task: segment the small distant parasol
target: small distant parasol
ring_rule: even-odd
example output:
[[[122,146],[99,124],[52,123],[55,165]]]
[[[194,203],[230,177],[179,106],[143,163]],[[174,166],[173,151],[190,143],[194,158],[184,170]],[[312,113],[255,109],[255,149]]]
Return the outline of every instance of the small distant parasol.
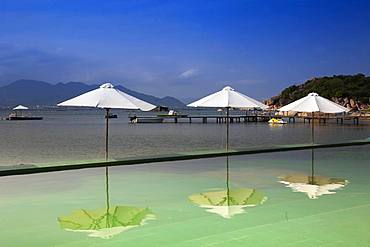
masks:
[[[28,110],[29,108],[25,106],[21,105],[19,105],[15,107],[14,106],[13,110]]]

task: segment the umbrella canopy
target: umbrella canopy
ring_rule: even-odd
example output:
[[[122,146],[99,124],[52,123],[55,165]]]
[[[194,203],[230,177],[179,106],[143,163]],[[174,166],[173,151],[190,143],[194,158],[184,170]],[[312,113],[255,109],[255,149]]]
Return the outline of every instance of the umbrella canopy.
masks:
[[[19,105],[15,107],[14,106],[13,110],[28,110],[29,108],[25,106],[21,105]]]
[[[187,106],[192,107],[206,107],[217,108],[221,107],[227,109],[226,124],[227,124],[226,137],[226,148],[228,151],[229,145],[229,108],[241,108],[248,109],[253,108],[266,109],[269,107],[258,101],[236,91],[229,86],[225,86],[222,90],[207,96],[194,102],[187,105]]]
[[[266,199],[262,192],[254,189],[246,188],[240,188],[234,189],[227,190],[206,192],[192,195],[188,197],[189,200],[203,208],[206,208],[208,212],[216,213],[224,218],[230,218],[233,216],[244,212],[246,207],[253,207],[263,203]]]
[[[314,144],[314,112],[333,113],[339,113],[346,112],[350,111],[346,108],[327,99],[320,96],[316,93],[310,93],[305,97],[304,97],[278,109],[279,111],[283,111],[288,112],[286,111],[301,112],[312,112],[312,123],[311,140]]]
[[[139,226],[144,224],[146,220],[154,219],[154,216],[148,208],[140,208],[128,206],[114,206],[108,209],[88,210],[80,209],[67,216],[63,216],[58,218],[59,223],[62,228],[68,231],[83,232],[88,232],[90,237],[111,238],[113,236],[131,228]]]
[[[302,192],[307,194],[310,199],[317,199],[319,196],[333,194],[337,193],[334,190],[340,189],[344,187],[348,184],[348,180],[343,179],[339,178],[330,178],[317,176],[311,177],[313,176],[297,175],[286,176],[281,178],[280,183],[284,184],[291,189],[296,192]]]
[[[106,123],[105,146],[105,159],[108,160],[108,131],[109,111],[111,108],[126,109],[139,109],[143,111],[148,111],[154,109],[156,106],[134,97],[114,88],[114,86],[110,83],[105,83],[99,87],[99,88],[86,93],[58,104],[58,106],[64,106],[87,107],[93,107],[102,108],[106,109]]]
[[[318,95],[317,93],[310,93],[305,97],[304,97],[278,109],[279,111],[283,111],[306,112],[312,112],[333,113],[339,113],[346,112],[350,111],[346,108],[327,99]]]
[[[236,91],[229,86],[225,86],[222,90],[207,96],[194,102],[186,105],[192,107],[218,107],[229,108],[227,107],[236,108],[255,108],[266,109],[269,107],[256,100]]]
[[[156,106],[136,98],[121,91],[117,89],[110,83],[105,83],[99,87],[99,88],[86,93],[58,104],[58,106],[65,106],[88,107],[93,107],[109,109],[113,108],[126,109],[139,109],[143,111],[149,111],[155,108]]]

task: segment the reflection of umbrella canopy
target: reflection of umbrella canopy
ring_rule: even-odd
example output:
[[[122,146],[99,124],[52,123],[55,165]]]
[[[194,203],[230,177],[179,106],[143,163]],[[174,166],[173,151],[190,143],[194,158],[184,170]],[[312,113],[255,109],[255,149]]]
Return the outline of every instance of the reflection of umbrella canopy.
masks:
[[[108,129],[109,109],[115,108],[122,109],[139,109],[145,111],[153,110],[156,106],[136,98],[125,93],[117,89],[110,83],[105,83],[99,88],[86,93],[58,104],[58,106],[65,106],[88,107],[93,107],[102,108],[106,109],[106,160],[108,157]]]
[[[189,200],[203,208],[207,208],[209,212],[215,213],[225,218],[230,218],[237,214],[243,213],[245,207],[251,207],[256,206],[264,202],[265,198],[266,199],[262,192],[254,189],[244,188],[237,188],[239,189],[234,189],[219,191],[213,191],[196,194],[189,196]]]
[[[316,199],[322,195],[335,194],[335,190],[342,188],[348,184],[348,180],[343,179],[339,178],[331,178],[316,176],[295,175],[286,176],[281,178],[280,183],[284,184],[291,189],[296,192],[302,192],[307,194],[310,199]]]
[[[62,228],[68,231],[84,232],[88,232],[91,237],[109,238],[124,231],[144,224],[146,220],[153,219],[155,218],[154,214],[147,208],[140,208],[136,207],[119,205],[117,206],[110,206],[109,193],[109,172],[108,167],[105,167],[105,182],[106,206],[104,209],[92,210],[80,209],[76,210],[71,214],[67,216],[59,217],[58,220]]]
[[[80,209],[75,211],[70,215],[57,218],[61,227],[66,230],[80,232],[86,232],[90,233],[89,236],[93,237],[108,238],[134,227],[142,225],[145,221],[154,217],[154,216],[148,208],[140,208],[128,206],[113,206],[108,210],[104,209],[96,210],[88,210]]]
[[[29,108],[25,106],[21,105],[19,105],[15,107],[14,106],[13,110],[28,110]]]
[[[228,150],[229,124],[229,108],[253,108],[266,109],[269,107],[258,101],[236,91],[229,86],[225,86],[222,90],[207,96],[194,102],[186,105],[192,107],[210,107],[217,108],[221,107],[227,109],[227,117],[226,121],[227,125],[227,142],[226,147]]]
[[[312,144],[314,141],[314,112],[331,113],[339,113],[346,112],[350,111],[346,108],[327,99],[320,96],[316,93],[310,93],[305,97],[304,97],[278,109],[280,111],[286,112],[290,111],[297,112],[308,112],[312,113]]]

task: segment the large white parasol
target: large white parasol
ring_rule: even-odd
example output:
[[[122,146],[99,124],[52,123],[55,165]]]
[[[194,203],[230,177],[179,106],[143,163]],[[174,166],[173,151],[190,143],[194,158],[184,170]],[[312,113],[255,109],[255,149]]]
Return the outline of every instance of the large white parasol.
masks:
[[[102,108],[106,109],[106,120],[105,151],[105,155],[106,161],[108,158],[108,130],[109,110],[113,108],[118,109],[138,109],[144,111],[148,111],[154,109],[156,106],[136,98],[121,91],[117,89],[110,83],[105,83],[97,89],[88,92],[81,95],[58,104],[58,106],[63,106],[86,107],[93,107]]]
[[[229,108],[244,108],[248,109],[253,108],[266,109],[269,107],[256,100],[236,91],[232,88],[230,86],[226,86],[221,90],[215,93],[209,95],[194,102],[187,105],[187,106],[192,107],[202,107],[223,108],[227,108],[227,116],[226,120],[227,126],[226,150],[229,148]]]
[[[339,113],[346,112],[350,111],[346,108],[327,99],[318,95],[317,93],[310,93],[304,97],[278,109],[279,111],[286,112],[290,111],[297,112],[307,112],[312,113],[312,127],[311,138],[313,144],[314,142],[314,112],[333,113]]]

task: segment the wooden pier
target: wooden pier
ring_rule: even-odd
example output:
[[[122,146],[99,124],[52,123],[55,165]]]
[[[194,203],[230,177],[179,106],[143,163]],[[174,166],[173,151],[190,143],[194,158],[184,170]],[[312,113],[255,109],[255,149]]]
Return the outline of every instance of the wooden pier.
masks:
[[[353,124],[358,125],[359,125],[360,116],[342,116],[338,117],[328,117],[322,118],[318,117],[314,119],[320,123],[326,123],[330,120],[335,120],[337,124],[344,124],[344,120],[351,121]],[[310,124],[312,120],[312,117],[303,117],[303,121],[305,124],[307,120]],[[365,118],[364,119],[365,121]]]
[[[226,123],[227,117],[222,115],[184,115],[180,116],[170,116],[162,117],[166,120],[173,121],[174,123],[185,122],[192,123],[196,121],[198,122],[207,123],[213,120],[213,122],[218,123]],[[230,115],[229,117],[230,123],[257,122],[266,122],[270,120],[274,116],[262,115]],[[183,120],[184,121],[179,121],[179,120]]]
[[[253,115],[230,115],[229,118],[230,123],[268,122],[272,118],[281,118],[285,119],[290,123],[295,123],[299,120],[304,123],[308,123],[310,124],[312,120],[312,116],[297,116],[299,115],[291,116],[274,115],[258,114]],[[170,123],[168,122],[177,123],[191,123],[198,122],[206,124],[210,122],[217,123],[226,123],[227,116],[222,115],[174,115],[170,116],[159,117],[164,119],[163,123]],[[351,123],[355,125],[359,125],[360,120],[370,121],[370,117],[362,116],[357,116],[344,115],[340,116],[318,116],[314,118],[316,122],[322,123],[326,123],[330,122],[338,124]]]

